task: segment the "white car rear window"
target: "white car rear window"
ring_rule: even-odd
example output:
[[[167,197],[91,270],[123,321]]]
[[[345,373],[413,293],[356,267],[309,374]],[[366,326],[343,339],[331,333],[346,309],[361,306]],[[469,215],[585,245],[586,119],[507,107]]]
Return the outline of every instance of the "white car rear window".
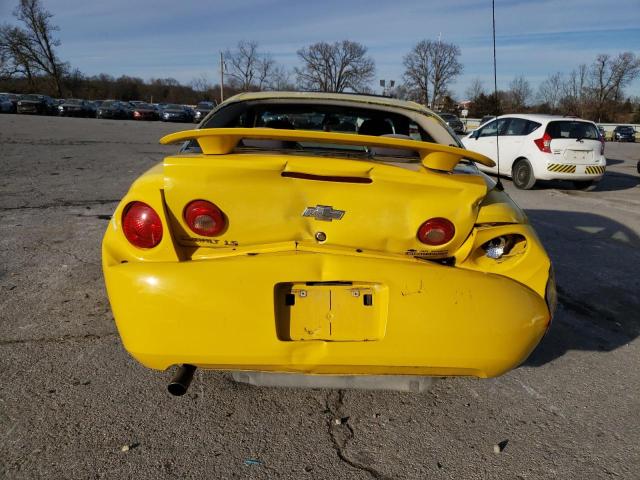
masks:
[[[548,124],[546,131],[552,139],[584,139],[599,140],[600,137],[597,129],[595,125],[591,123],[580,121],[553,121]]]

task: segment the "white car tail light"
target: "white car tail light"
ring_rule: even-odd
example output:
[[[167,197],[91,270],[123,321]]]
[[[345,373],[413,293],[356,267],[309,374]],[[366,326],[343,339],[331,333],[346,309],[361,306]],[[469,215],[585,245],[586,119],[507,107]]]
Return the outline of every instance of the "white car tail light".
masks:
[[[550,144],[552,139],[550,135],[546,132],[545,132],[542,138],[536,139],[535,138],[534,142],[541,152],[547,153],[551,153]]]

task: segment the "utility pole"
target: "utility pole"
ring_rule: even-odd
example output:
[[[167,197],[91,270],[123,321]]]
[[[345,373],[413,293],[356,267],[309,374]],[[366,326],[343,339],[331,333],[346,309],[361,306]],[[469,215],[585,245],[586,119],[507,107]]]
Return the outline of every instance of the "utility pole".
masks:
[[[221,104],[224,100],[224,64],[223,53],[221,50],[220,55],[220,94]]]

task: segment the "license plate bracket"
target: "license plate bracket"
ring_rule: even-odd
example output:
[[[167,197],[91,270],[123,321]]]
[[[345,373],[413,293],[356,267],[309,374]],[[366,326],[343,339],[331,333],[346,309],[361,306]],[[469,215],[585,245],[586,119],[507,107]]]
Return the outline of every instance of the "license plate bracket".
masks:
[[[385,333],[388,304],[387,288],[381,284],[358,282],[294,282],[277,285],[275,291],[276,319],[278,339],[289,341],[307,341],[312,340],[335,341],[374,341],[382,339]]]

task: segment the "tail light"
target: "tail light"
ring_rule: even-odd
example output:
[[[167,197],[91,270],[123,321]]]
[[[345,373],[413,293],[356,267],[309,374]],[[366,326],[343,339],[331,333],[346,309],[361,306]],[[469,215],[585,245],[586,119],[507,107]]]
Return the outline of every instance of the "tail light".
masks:
[[[134,111],[134,117],[139,117],[141,116],[140,112],[136,111]]]
[[[141,248],[152,248],[159,244],[162,238],[163,230],[161,219],[155,211],[148,205],[142,202],[132,202],[125,207],[122,220],[124,234],[130,243],[135,246]]]
[[[444,218],[432,218],[423,223],[418,230],[417,236],[420,241],[425,244],[434,246],[443,245],[449,242],[455,236],[455,228],[452,222]]]
[[[545,153],[551,153],[550,144],[552,139],[550,135],[546,132],[545,132],[542,138],[534,140],[534,142],[539,149],[541,151]]]
[[[214,204],[204,200],[195,200],[188,204],[185,208],[183,216],[185,221],[191,230],[198,235],[209,236],[215,236],[221,233],[226,228],[226,220],[221,210]]]

